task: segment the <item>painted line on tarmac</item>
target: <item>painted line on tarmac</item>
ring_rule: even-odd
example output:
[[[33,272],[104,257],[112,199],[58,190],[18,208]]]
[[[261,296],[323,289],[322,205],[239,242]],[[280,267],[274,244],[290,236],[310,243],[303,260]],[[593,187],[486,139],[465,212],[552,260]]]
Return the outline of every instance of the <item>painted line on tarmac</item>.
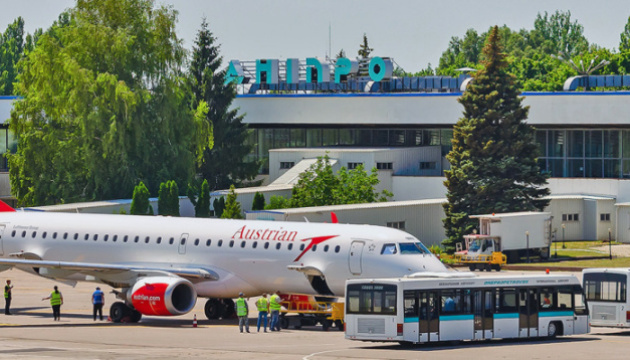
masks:
[[[347,350],[350,350],[346,348],[346,349],[329,350],[325,351],[318,352],[312,353],[302,358],[302,360],[308,360],[313,356],[315,356],[327,353],[336,352]]]

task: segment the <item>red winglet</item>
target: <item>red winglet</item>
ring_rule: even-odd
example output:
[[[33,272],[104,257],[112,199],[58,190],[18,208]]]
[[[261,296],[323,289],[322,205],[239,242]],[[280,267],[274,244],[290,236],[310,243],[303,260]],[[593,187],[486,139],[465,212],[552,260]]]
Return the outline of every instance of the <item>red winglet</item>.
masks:
[[[338,223],[338,219],[335,213],[333,212],[331,212],[331,222],[334,223]]]
[[[16,210],[11,207],[1,200],[0,201],[0,212],[15,212]]]

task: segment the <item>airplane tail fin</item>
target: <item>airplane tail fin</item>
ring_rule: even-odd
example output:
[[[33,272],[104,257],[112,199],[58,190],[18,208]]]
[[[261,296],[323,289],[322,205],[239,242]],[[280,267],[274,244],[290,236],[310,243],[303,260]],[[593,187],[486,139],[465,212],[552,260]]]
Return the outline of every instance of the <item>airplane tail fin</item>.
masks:
[[[1,200],[0,201],[0,212],[14,212],[17,211],[10,206]]]
[[[331,212],[331,222],[334,223],[338,223],[338,219],[336,214],[333,212]]]

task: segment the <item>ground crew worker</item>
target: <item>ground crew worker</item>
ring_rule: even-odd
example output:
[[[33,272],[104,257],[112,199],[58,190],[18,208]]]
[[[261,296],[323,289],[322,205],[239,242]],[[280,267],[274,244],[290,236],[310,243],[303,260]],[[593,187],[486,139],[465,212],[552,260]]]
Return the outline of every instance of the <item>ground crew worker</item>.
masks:
[[[58,288],[55,284],[54,289],[54,291],[47,297],[41,299],[44,300],[50,299],[50,303],[53,311],[54,320],[59,322],[60,318],[60,307],[63,303],[63,298],[61,292],[58,291]]]
[[[269,306],[271,313],[271,318],[270,331],[280,331],[279,317],[279,313],[281,308],[281,304],[282,300],[279,295],[279,291],[276,291],[276,293],[272,295],[269,301]]]
[[[269,301],[267,298],[267,294],[262,294],[262,297],[256,302],[258,313],[257,328],[257,332],[259,332],[262,320],[264,319],[264,332],[267,332],[267,322],[269,307]]]
[[[12,296],[11,291],[13,287],[11,284],[11,280],[6,280],[6,284],[4,289],[5,307],[5,315],[12,315],[10,311],[10,308]]]
[[[244,293],[240,292],[238,298],[235,303],[235,308],[237,315],[239,319],[239,329],[242,334],[243,330],[243,325],[245,326],[247,334],[251,332],[249,330],[248,311],[248,307],[247,303],[243,297]]]
[[[96,287],[96,291],[92,294],[93,310],[93,318],[95,322],[97,315],[97,311],[98,313],[101,321],[103,320],[103,316],[102,311],[104,304],[104,294],[100,287]]]

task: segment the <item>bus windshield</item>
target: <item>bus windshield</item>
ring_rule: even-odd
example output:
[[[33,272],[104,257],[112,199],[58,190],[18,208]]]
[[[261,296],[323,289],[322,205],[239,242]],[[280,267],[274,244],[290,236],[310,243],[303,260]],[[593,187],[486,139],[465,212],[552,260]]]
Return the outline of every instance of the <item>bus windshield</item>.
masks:
[[[414,242],[412,243],[399,243],[400,250],[401,254],[405,255],[406,254],[427,254],[431,252],[420,242]]]

